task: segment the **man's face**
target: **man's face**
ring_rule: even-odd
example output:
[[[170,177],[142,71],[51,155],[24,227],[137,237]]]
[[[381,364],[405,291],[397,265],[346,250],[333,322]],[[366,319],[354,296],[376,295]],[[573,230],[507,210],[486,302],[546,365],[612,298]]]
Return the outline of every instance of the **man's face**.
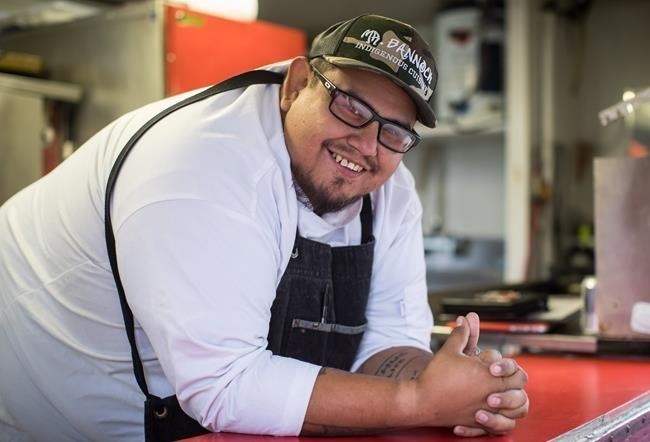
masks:
[[[284,113],[284,130],[294,178],[311,203],[315,213],[320,214],[337,211],[384,184],[394,172],[402,158],[403,154],[392,152],[378,142],[379,123],[375,121],[362,128],[351,127],[332,114],[329,109],[331,97],[321,82],[313,79],[314,74],[306,60],[298,59],[292,64],[282,92],[281,106]],[[392,81],[380,75],[362,70],[333,68],[323,72],[336,87],[361,99],[373,108],[381,117],[401,123],[404,127],[412,127],[416,119],[415,105],[407,94]]]

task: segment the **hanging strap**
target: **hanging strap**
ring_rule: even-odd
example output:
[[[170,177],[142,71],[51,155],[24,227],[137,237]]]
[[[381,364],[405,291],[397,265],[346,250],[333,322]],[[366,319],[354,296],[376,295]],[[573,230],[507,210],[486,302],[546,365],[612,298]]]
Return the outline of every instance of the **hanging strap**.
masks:
[[[133,314],[128,304],[120,277],[117,263],[115,241],[110,214],[111,197],[117,177],[125,160],[137,142],[152,126],[173,112],[184,107],[220,93],[257,84],[278,84],[283,82],[283,74],[262,70],[255,70],[240,74],[208,88],[165,109],[153,117],[136,132],[128,141],[118,156],[110,172],[106,188],[104,212],[105,216],[105,235],[110,264],[118,292],[127,335],[131,350],[134,372],[138,385],[147,398],[151,398],[145,379],[143,365],[138,352],[135,337],[135,330]]]
[[[360,216],[362,230],[361,231],[361,243],[366,244],[370,242],[373,238],[373,226],[372,205],[370,195],[366,194],[363,199],[362,209]]]

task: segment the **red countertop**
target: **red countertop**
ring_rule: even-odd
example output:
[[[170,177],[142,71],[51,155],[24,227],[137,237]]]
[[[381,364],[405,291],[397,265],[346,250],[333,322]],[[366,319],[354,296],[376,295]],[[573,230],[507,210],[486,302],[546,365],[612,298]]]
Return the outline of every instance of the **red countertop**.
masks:
[[[337,437],[282,437],[258,436],[218,433],[187,439],[192,442],[236,442],[270,440],[275,442],[306,441],[312,442],[323,441],[335,442],[386,441],[434,441],[439,442],[464,440],[473,442],[544,441],[554,438],[598,417],[650,391],[650,359],[631,359],[596,357],[532,355],[523,355],[515,358],[529,375],[527,390],[530,400],[530,409],[527,417],[518,421],[515,430],[506,436],[470,438],[461,438],[454,436],[450,429],[416,429],[371,436]]]

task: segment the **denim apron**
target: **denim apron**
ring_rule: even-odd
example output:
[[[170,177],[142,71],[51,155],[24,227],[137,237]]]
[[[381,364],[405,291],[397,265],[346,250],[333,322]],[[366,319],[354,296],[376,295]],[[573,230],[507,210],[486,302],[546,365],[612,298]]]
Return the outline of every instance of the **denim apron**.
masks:
[[[349,370],[356,355],[366,324],[365,314],[369,291],[373,260],[374,239],[372,233],[372,214],[370,198],[367,194],[363,200],[361,215],[362,233],[361,245],[334,247],[304,238],[297,235],[292,255],[278,287],[273,305],[268,342],[273,353],[324,366]]]
[[[275,354],[290,357],[315,364],[348,370],[354,359],[365,328],[365,313],[369,290],[373,258],[372,212],[370,199],[367,195],[363,201],[361,216],[362,242],[359,246],[334,247],[297,236],[292,255],[278,287],[273,306],[267,347]],[[120,170],[128,155],[139,139],[156,123],[176,110],[219,93],[256,84],[282,83],[283,75],[274,72],[257,70],[244,73],[204,90],[160,112],[139,129],[124,146],[110,172],[105,197],[105,233],[109,259],[119,296],[127,336],[129,341],[136,380],[145,397],[144,418],[145,441],[172,441],[210,433],[182,410],[175,395],[161,398],[150,393],[144,377],[144,368],[137,349],[133,314],[128,304],[118,269],[110,211],[111,196]]]

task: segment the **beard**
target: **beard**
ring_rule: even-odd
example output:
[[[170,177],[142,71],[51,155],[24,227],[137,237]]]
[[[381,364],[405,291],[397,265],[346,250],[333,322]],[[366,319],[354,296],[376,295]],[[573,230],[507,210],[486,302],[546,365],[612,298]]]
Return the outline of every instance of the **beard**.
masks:
[[[323,214],[336,212],[359,200],[360,196],[347,197],[340,193],[346,181],[340,177],[333,178],[329,184],[318,186],[311,178],[309,173],[298,168],[291,164],[292,173],[298,199],[315,213],[321,217]]]
[[[367,192],[359,194],[353,195],[346,194],[346,187],[348,183],[343,176],[333,176],[324,182],[319,183],[314,180],[312,171],[298,165],[291,161],[290,165],[294,183],[299,201],[312,210],[319,216],[329,213],[337,212],[354,203],[360,200]],[[379,166],[377,158],[373,156],[365,156],[365,163],[367,170],[363,173],[369,173],[374,175],[379,170]],[[354,150],[344,144],[329,141],[325,141],[321,147],[331,152],[332,148],[335,144],[338,151],[343,153]]]

